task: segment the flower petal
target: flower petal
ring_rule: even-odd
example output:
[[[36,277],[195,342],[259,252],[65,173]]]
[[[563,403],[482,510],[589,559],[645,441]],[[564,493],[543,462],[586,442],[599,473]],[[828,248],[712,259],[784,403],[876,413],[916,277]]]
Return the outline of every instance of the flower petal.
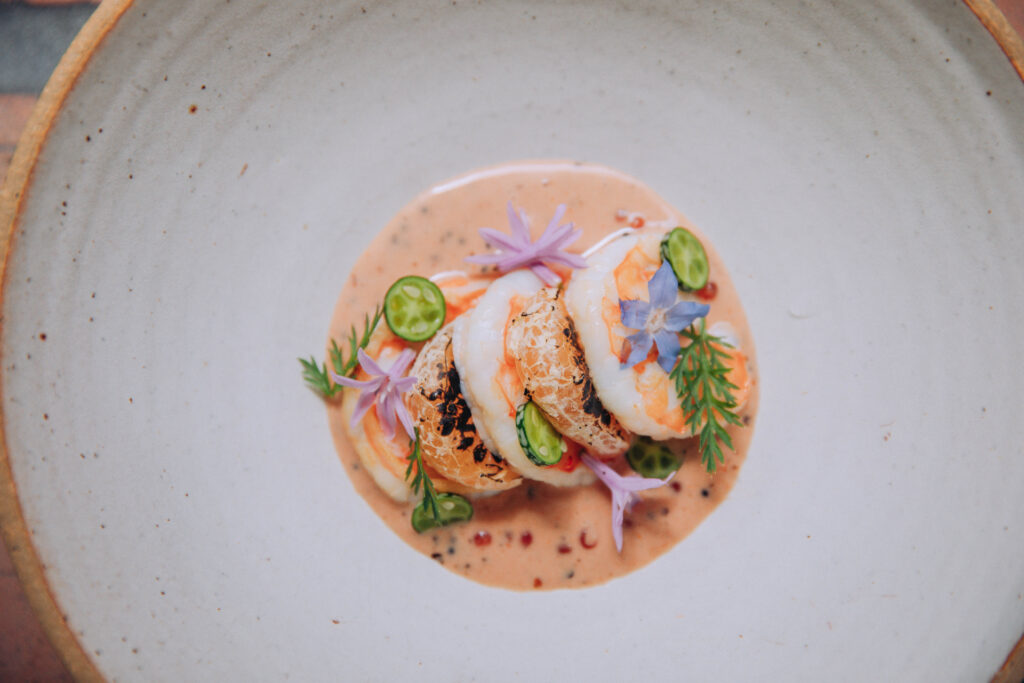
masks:
[[[655,488],[668,482],[674,474],[663,480],[659,479],[638,477],[624,477],[620,475],[611,468],[588,454],[584,453],[581,458],[582,462],[608,487],[611,493],[612,531],[617,550],[621,553],[622,543],[622,527],[625,513],[639,498],[633,493],[636,491]]]
[[[664,329],[674,332],[680,332],[694,322],[694,320],[707,315],[710,309],[710,305],[689,301],[679,301],[666,312]]]
[[[368,380],[363,381],[344,376],[331,371],[330,376],[334,382],[343,386],[348,387],[355,388],[366,391],[374,391],[383,383],[383,378],[378,377]]]
[[[546,231],[550,231],[557,227],[567,209],[566,204],[559,204],[556,208],[552,218],[547,226]],[[571,227],[571,223],[568,225]]]
[[[595,458],[588,453],[584,453],[581,457],[582,460],[608,488],[614,491],[621,489],[618,484],[622,477],[612,468],[608,465]]]
[[[402,375],[414,359],[416,354],[413,350],[406,348],[396,358],[388,370],[388,377],[392,382],[396,382],[402,378]]]
[[[517,250],[513,252],[505,252],[501,253],[501,257],[496,263],[500,270],[507,271],[541,262],[535,249],[530,245]]]
[[[633,492],[657,488],[666,484],[674,477],[675,471],[664,479],[646,478],[638,476],[620,477],[619,487],[627,491]]]
[[[499,262],[504,256],[504,252],[490,252],[492,253],[481,254],[464,257],[464,262],[485,265],[493,265]]]
[[[363,391],[358,398],[354,411],[350,420],[350,426],[354,428],[356,424],[360,421],[374,403],[376,397],[374,393],[369,391]]]
[[[585,452],[581,457],[582,461],[589,467],[602,482],[612,490],[637,491],[659,487],[669,482],[674,474],[664,479],[650,478],[635,476],[622,476],[609,466]]]
[[[549,268],[541,263],[538,263],[530,266],[531,271],[548,286],[556,286],[561,282],[561,278]]]
[[[564,265],[573,268],[581,269],[587,267],[587,261],[577,254],[562,252],[551,253],[546,255],[544,260],[549,263],[555,263]]]
[[[623,369],[630,368],[646,358],[653,344],[653,337],[644,330],[626,338],[630,345],[630,353],[626,361],[619,366]]]
[[[509,236],[489,228],[480,228],[479,233],[489,245],[496,248],[497,252],[466,257],[466,262],[484,265],[495,265],[501,273],[524,267],[530,268],[550,287],[562,281],[545,263],[558,264],[573,268],[587,268],[586,261],[580,256],[562,251],[563,247],[575,241],[582,235],[582,231],[575,230],[572,222],[562,225],[557,225],[566,212],[566,205],[559,205],[547,227],[534,243],[530,238],[529,222],[524,210],[517,211],[509,201],[506,208],[510,229]]]
[[[620,318],[622,325],[630,329],[635,329],[640,330],[644,329],[651,311],[651,307],[649,303],[641,300],[619,300],[620,311]]]
[[[512,236],[518,240],[520,244],[530,244],[530,239],[528,222],[524,212],[520,211],[518,215],[515,211],[511,201],[507,202],[507,216]]]
[[[520,248],[521,244],[506,234],[490,228],[481,228],[477,231],[483,239],[490,245],[506,251],[514,251]]]
[[[667,261],[663,261],[661,265],[648,283],[649,300],[653,307],[660,309],[667,309],[675,302],[678,288],[678,281],[671,267]]]
[[[571,222],[561,226],[550,225],[535,243],[539,248],[546,249],[556,248],[560,245],[567,239],[572,239],[574,224]]]
[[[662,329],[654,332],[653,337],[658,350],[658,364],[667,373],[671,371],[675,364],[681,347],[677,333]]]
[[[612,489],[612,532],[617,551],[621,552],[623,543],[622,532],[622,528],[624,520],[624,514],[629,501],[624,499],[629,497],[633,494],[626,492]]]
[[[408,391],[414,387],[418,379],[414,376],[406,376],[393,382],[392,385],[398,393],[403,393]]]
[[[397,400],[395,412],[398,418],[406,432],[410,440],[415,440],[416,436],[413,421],[409,412],[403,401],[402,401],[400,397]]]
[[[385,376],[387,373],[377,364],[375,360],[371,357],[361,348],[358,348],[357,355],[359,364],[363,370],[372,376]]]
[[[582,236],[583,232],[582,230],[573,230],[566,235],[566,236],[555,241],[558,248],[563,249],[578,240]],[[574,224],[570,223],[566,225],[571,228],[572,228]]]
[[[396,428],[394,403],[395,397],[389,392],[384,392],[377,395],[376,413],[382,425],[382,430],[385,437],[390,440],[394,437]]]

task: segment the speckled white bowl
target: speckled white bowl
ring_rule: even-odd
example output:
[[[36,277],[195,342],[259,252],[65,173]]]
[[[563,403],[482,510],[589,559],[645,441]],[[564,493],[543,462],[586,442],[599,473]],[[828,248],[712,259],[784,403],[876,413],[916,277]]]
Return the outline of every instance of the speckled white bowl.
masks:
[[[975,16],[960,2],[504,2],[277,3],[139,2],[104,4],[78,50],[99,45],[76,79],[66,73],[43,102],[61,105],[52,122],[20,205],[9,187],[4,218],[15,222],[3,287],[3,419],[7,461],[4,531],[62,653],[79,675],[117,680],[641,680],[983,680],[996,671],[1024,629],[1024,433],[1018,341],[1024,334],[1024,85]],[[457,577],[402,544],[355,494],[333,451],[322,405],[301,383],[296,357],[323,349],[328,319],[349,267],[376,230],[416,192],[457,173],[510,158],[576,158],[608,164],[645,180],[711,235],[735,276],[758,343],[764,392],[754,445],[734,493],[694,535],[650,567],[598,588],[531,595],[489,589]],[[30,148],[16,162],[23,180],[34,155]]]

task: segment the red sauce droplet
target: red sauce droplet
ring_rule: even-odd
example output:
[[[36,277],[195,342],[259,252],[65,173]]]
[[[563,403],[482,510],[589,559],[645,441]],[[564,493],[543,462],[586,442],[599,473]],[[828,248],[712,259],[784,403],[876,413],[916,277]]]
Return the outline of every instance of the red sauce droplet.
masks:
[[[580,536],[580,543],[582,547],[586,549],[590,549],[594,548],[597,544],[596,540],[592,543],[588,543],[587,536],[587,529],[582,529]]]
[[[696,292],[696,296],[700,299],[706,301],[714,300],[717,294],[718,288],[717,284],[714,282],[709,280],[704,287]]]
[[[558,552],[561,554],[566,554],[571,552],[573,548],[567,544],[563,543],[558,546]]]
[[[490,544],[492,540],[491,535],[486,531],[480,531],[475,534],[473,538],[473,542],[478,546],[485,546]]]
[[[532,542],[533,538],[531,532],[527,531],[522,533],[520,540],[524,547],[528,547]]]
[[[543,585],[542,584],[542,580],[539,578],[535,578],[533,584],[534,588],[538,588]]]
[[[637,229],[641,228],[645,225],[645,221],[643,217],[637,216],[630,223],[630,227]]]
[[[673,491],[677,492],[681,491],[681,484],[677,481],[673,481],[670,485]]]
[[[561,471],[570,472],[574,471],[581,463],[581,455],[583,451],[583,447],[578,443],[567,438],[565,440],[567,448],[560,461],[551,467],[555,468]]]

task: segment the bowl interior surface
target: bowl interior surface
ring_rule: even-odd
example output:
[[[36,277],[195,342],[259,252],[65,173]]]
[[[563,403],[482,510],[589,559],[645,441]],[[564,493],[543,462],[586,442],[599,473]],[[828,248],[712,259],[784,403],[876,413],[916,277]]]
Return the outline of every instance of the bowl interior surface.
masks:
[[[7,449],[24,517],[53,593],[84,650],[107,678],[224,680],[230,678],[481,679],[665,676],[752,678],[963,680],[991,675],[1024,630],[1024,439],[1016,348],[1024,305],[1024,86],[969,9],[957,2],[765,3],[725,2],[456,3],[172,3],[140,0],[126,11],[71,90],[42,150],[14,234],[3,295],[3,415]],[[690,217],[714,241],[737,283],[758,347],[762,401],[753,446],[733,494],[692,536],[647,568],[598,588],[537,594],[488,589],[451,574],[397,540],[354,492],[332,448],[323,405],[301,383],[296,356],[323,355],[327,322],[349,269],[376,231],[414,194],[469,169],[522,158],[570,158],[606,164],[640,178]]]

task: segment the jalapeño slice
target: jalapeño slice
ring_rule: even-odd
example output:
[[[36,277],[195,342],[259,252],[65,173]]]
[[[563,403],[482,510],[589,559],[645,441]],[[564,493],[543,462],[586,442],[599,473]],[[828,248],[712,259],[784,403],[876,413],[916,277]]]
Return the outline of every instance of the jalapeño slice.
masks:
[[[517,409],[515,423],[519,442],[528,458],[535,464],[541,466],[547,466],[557,464],[567,449],[567,445],[562,437],[551,425],[538,406],[531,401],[522,405]]]
[[[626,459],[632,469],[644,477],[651,478],[663,479],[679,469],[682,463],[682,459],[676,455],[665,445],[644,437],[636,439],[627,452]]]
[[[408,276],[398,279],[388,290],[384,298],[384,313],[388,326],[394,334],[406,340],[416,342],[428,339],[441,328],[445,320],[446,304],[441,290],[433,283],[423,277],[415,276]]]
[[[680,227],[676,227],[661,242],[661,257],[670,264],[677,278],[680,288],[687,291],[701,290],[707,283],[709,275],[709,264],[705,250],[700,241],[687,229]]]
[[[470,502],[465,498],[456,494],[448,493],[439,493],[436,495],[439,518],[435,519],[430,509],[422,502],[414,508],[411,519],[413,529],[419,533],[438,527],[470,520],[473,516],[473,508]]]

